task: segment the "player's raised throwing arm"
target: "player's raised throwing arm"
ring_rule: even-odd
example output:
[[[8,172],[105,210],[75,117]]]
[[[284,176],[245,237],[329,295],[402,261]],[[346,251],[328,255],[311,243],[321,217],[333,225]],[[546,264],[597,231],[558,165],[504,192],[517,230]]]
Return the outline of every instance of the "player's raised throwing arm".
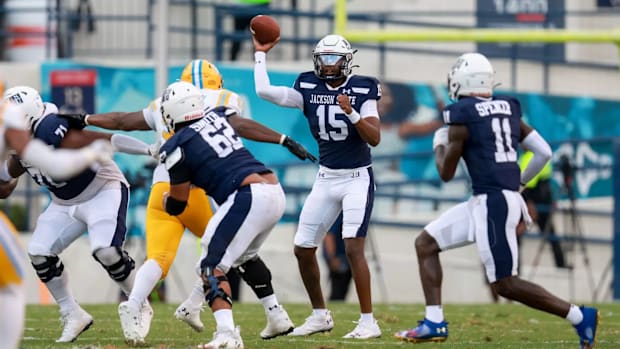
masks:
[[[292,88],[284,86],[275,86],[271,85],[267,71],[266,64],[266,54],[277,42],[277,40],[271,43],[265,44],[260,44],[253,36],[253,41],[255,48],[255,62],[254,71],[255,89],[258,96],[264,99],[281,106],[303,108],[303,96],[299,92]]]

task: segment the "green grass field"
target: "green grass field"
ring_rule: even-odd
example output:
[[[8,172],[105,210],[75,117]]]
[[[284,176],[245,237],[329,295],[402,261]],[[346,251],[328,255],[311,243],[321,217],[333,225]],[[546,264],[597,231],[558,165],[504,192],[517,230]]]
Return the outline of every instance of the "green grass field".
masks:
[[[375,312],[383,331],[382,338],[370,340],[345,340],[340,337],[353,328],[359,315],[357,304],[329,304],[336,324],[334,330],[328,334],[320,334],[303,338],[279,337],[269,341],[261,340],[258,334],[265,324],[264,313],[261,304],[235,304],[234,308],[235,324],[240,325],[246,348],[326,349],[349,348],[375,348],[380,349],[418,347],[425,348],[578,348],[578,340],[573,328],[565,320],[533,310],[518,304],[482,305],[445,305],[445,312],[449,326],[449,340],[440,344],[427,343],[418,345],[400,342],[392,337],[395,331],[413,326],[423,316],[423,305],[375,305]],[[95,319],[94,325],[71,344],[58,344],[53,341],[61,335],[57,306],[28,306],[25,332],[22,348],[128,348],[124,342],[115,305],[84,305],[85,309],[91,313]],[[155,314],[146,346],[160,349],[169,348],[189,348],[209,340],[215,326],[210,312],[204,312],[202,317],[207,329],[202,333],[197,333],[173,317],[175,305],[153,304]],[[597,334],[597,348],[620,348],[620,304],[601,304],[600,308],[602,317]],[[300,325],[310,312],[309,305],[289,304],[285,307],[295,323]]]

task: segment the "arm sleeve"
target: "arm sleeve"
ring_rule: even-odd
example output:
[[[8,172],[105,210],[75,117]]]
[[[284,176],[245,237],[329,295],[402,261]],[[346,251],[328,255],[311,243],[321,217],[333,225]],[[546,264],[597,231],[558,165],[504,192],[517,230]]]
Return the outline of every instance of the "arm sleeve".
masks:
[[[154,119],[158,117],[161,118],[161,114],[159,108],[159,103],[157,99],[155,99],[150,103],[148,107],[147,107],[142,110],[143,116],[146,122],[150,129],[155,130],[157,129],[156,123],[155,123]]]
[[[536,130],[532,130],[522,141],[522,146],[526,149],[532,151],[533,155],[532,158],[521,174],[521,183],[523,184],[527,183],[539,173],[550,159],[552,155],[551,149],[548,143],[540,136]]]
[[[146,155],[151,155],[149,149],[149,145],[144,142],[140,140],[126,135],[120,134],[113,134],[110,141],[117,151],[129,154]]]
[[[292,88],[283,86],[271,86],[266,66],[266,53],[258,51],[260,52],[255,52],[255,64],[254,71],[255,89],[258,96],[273,103],[283,106],[290,107],[303,108],[303,96],[299,92]]]
[[[88,147],[82,148],[78,150],[68,150],[60,149],[52,150],[50,147],[39,140],[33,139],[28,144],[21,155],[23,160],[47,173],[53,178],[59,180],[67,179],[82,172],[98,159],[97,155],[93,150]]]
[[[377,107],[377,100],[373,99],[369,99],[364,102],[360,108],[360,115],[362,118],[371,117],[379,117],[379,115]]]

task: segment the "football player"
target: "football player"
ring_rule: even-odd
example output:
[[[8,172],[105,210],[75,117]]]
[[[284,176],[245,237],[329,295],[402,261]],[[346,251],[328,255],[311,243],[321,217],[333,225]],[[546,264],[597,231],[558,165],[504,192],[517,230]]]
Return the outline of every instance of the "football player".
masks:
[[[146,214],[146,231],[147,261],[140,267],[136,277],[136,282],[127,302],[119,306],[122,322],[126,339],[133,343],[141,343],[145,340],[136,329],[137,323],[133,320],[137,315],[138,306],[146,299],[159,280],[165,278],[175,258],[180,241],[186,228],[196,236],[201,238],[213,212],[207,193],[200,188],[191,188],[188,206],[181,215],[170,216],[162,205],[164,193],[170,190],[169,176],[163,164],[159,164],[155,169]],[[316,160],[304,147],[287,136],[276,132],[252,120],[241,117],[242,111],[242,102],[239,95],[223,88],[222,78],[215,65],[206,60],[192,60],[182,71],[181,80],[192,84],[200,89],[206,108],[225,106],[237,111],[227,119],[237,133],[242,137],[262,142],[281,144],[300,159]],[[171,136],[162,119],[160,100],[156,99],[144,110],[126,113],[117,112],[87,115],[76,115],[75,128],[91,125],[109,129],[132,130],[154,130],[162,143]],[[273,292],[268,292],[255,282],[269,271],[257,255],[254,261],[238,271],[264,305],[267,317],[267,325],[260,335],[266,339],[291,332],[293,325],[285,310],[278,303]],[[205,329],[200,317],[204,296],[201,280],[197,280],[188,299],[181,304],[175,312],[175,317],[183,321],[200,333]]]
[[[552,154],[550,146],[536,131],[522,120],[521,104],[513,97],[494,94],[495,72],[491,64],[484,55],[477,53],[468,53],[459,57],[447,76],[450,98],[455,102],[444,109],[443,116],[446,127],[438,129],[435,133],[433,144],[436,166],[440,176],[446,182],[453,178],[460,158],[464,160],[471,178],[473,197],[469,200],[453,207],[426,226],[415,242],[421,280],[426,302],[425,318],[417,327],[396,333],[397,338],[411,342],[444,341],[448,338],[448,326],[444,319],[441,300],[442,271],[439,258],[439,252],[475,243],[486,272],[487,280],[499,295],[539,310],[565,318],[574,326],[579,336],[581,348],[593,348],[599,314],[596,308],[576,306],[558,298],[541,287],[518,277],[518,259],[517,228],[520,221],[531,222],[526,205],[519,191],[521,186],[528,182],[545,166]],[[533,152],[533,158],[521,173],[516,153],[519,145]]]
[[[377,102],[381,96],[380,85],[376,78],[352,74],[354,51],[344,37],[337,35],[327,35],[320,40],[313,51],[314,70],[301,73],[292,87],[271,86],[266,67],[266,54],[278,41],[262,44],[254,37],[255,57],[254,75],[256,92],[260,97],[279,105],[302,110],[308,122],[312,134],[318,143],[320,166],[313,188],[304,203],[294,241],[294,250],[303,282],[314,310],[302,326],[297,327],[290,335],[302,336],[331,330],[334,326],[332,316],[327,308],[320,285],[320,275],[316,254],[317,247],[340,213],[344,213],[342,234],[359,301],[361,315],[356,327],[343,337],[362,339],[380,337],[381,331],[372,311],[370,273],[364,253],[364,246],[371,212],[373,207],[375,187],[370,147],[380,143],[380,123]]]
[[[88,232],[93,257],[119,285],[126,294],[130,293],[135,273],[133,260],[123,249],[126,231],[125,220],[129,195],[127,180],[112,160],[106,161],[95,168],[88,168],[64,180],[50,175],[42,168],[37,167],[26,158],[15,156],[8,161],[8,173],[15,178],[27,171],[36,183],[47,188],[51,192],[52,202],[38,218],[28,249],[28,254],[38,277],[43,281],[60,308],[63,331],[57,342],[72,342],[93,324],[93,318],[76,301],[67,285],[68,276],[58,255],[85,232]],[[152,152],[149,145],[128,136],[80,130],[69,129],[68,120],[57,115],[57,108],[51,103],[43,104],[37,90],[26,86],[9,88],[4,95],[5,100],[21,104],[26,112],[30,129],[35,138],[54,148],[77,148],[90,144],[99,139],[110,140],[115,149],[128,153],[148,155]],[[140,306],[143,314],[153,314],[147,301]]]
[[[105,141],[77,150],[52,150],[39,140],[31,139],[23,106],[11,101],[0,101],[0,153],[4,159],[7,154],[8,148],[12,148],[21,157],[61,179],[73,176],[98,161],[104,162],[111,160],[113,149],[110,144]],[[17,240],[16,229],[4,214],[0,212],[0,310],[0,335],[3,347],[10,349],[18,348],[23,331],[25,307],[25,292],[23,288],[23,282],[26,259],[22,249]],[[5,198],[9,196],[17,184],[17,179],[13,179],[9,174],[6,162],[1,162],[0,167],[0,198]]]
[[[231,293],[226,274],[231,268],[254,269],[254,274],[242,276],[258,292],[272,295],[272,307],[279,307],[272,290],[270,272],[258,256],[258,251],[270,232],[284,214],[285,196],[277,176],[247,150],[229,122],[228,117],[236,114],[236,110],[221,107],[205,111],[204,104],[200,90],[193,85],[185,82],[178,82],[170,85],[163,95],[161,102],[162,113],[169,130],[176,132],[161,148],[160,159],[170,174],[170,192],[164,196],[163,205],[167,213],[174,216],[182,214],[187,207],[191,186],[199,187],[209,193],[219,207],[208,224],[201,241],[202,254],[199,265],[199,273],[203,282],[203,295],[211,308],[217,325],[213,339],[203,348],[243,349],[243,342],[233,320]],[[293,330],[289,319],[289,327],[286,331]]]

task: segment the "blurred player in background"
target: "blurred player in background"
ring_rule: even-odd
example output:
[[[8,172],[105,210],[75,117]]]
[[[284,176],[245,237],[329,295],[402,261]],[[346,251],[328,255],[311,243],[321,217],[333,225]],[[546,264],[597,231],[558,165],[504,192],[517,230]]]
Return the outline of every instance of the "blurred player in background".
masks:
[[[68,178],[80,172],[97,161],[108,161],[112,156],[112,146],[104,142],[76,150],[52,150],[39,140],[31,139],[29,128],[26,118],[26,113],[19,100],[15,102],[10,101],[0,101],[0,153],[3,159],[8,155],[8,148],[12,148],[21,158],[54,175],[58,179]],[[4,214],[0,212],[0,310],[0,344],[2,348],[13,349],[18,348],[23,331],[25,307],[25,291],[23,287],[23,282],[26,258],[22,248],[17,241],[16,229]],[[17,179],[12,178],[8,172],[7,164],[4,160],[0,166],[0,198],[4,199],[9,196],[17,184]]]
[[[361,339],[378,337],[382,334],[372,312],[370,273],[364,252],[365,240],[374,200],[375,187],[370,148],[380,143],[380,123],[377,102],[381,96],[380,84],[374,77],[352,75],[354,51],[346,39],[338,35],[328,35],[320,40],[313,51],[314,71],[302,72],[295,82],[293,88],[282,86],[271,86],[266,66],[266,55],[280,39],[262,45],[254,36],[255,58],[254,76],[256,93],[262,98],[282,106],[301,109],[307,119],[311,131],[319,146],[320,167],[313,187],[303,206],[294,242],[294,250],[303,282],[314,310],[302,326],[296,328],[290,335],[298,336],[330,331],[333,327],[333,319],[326,306],[320,284],[320,273],[316,255],[317,247],[339,214],[343,212],[343,224],[342,235],[345,241],[346,252],[352,272],[361,310],[361,316],[357,326],[343,337]]]
[[[132,321],[139,316],[138,305],[145,301],[158,281],[166,277],[173,262],[182,236],[186,228],[196,236],[201,238],[213,213],[209,198],[203,189],[196,187],[191,188],[187,207],[181,215],[170,216],[162,205],[164,194],[170,190],[170,181],[168,173],[162,163],[155,168],[146,214],[146,232],[147,260],[138,270],[135,285],[126,303],[121,303],[119,310],[122,319],[129,319],[122,322],[125,336],[131,343],[142,343],[145,339],[136,329],[140,319]],[[199,88],[207,108],[225,106],[236,111],[235,115],[229,117],[229,121],[239,136],[253,140],[283,145],[292,153],[301,159],[316,160],[301,145],[285,135],[276,132],[250,119],[241,118],[242,103],[239,95],[223,88],[223,80],[216,66],[205,60],[192,60],[184,69],[181,75],[181,80],[192,84]],[[86,115],[77,115],[78,120],[74,120],[75,128],[91,125],[108,129],[127,130],[152,130],[156,132],[160,142],[165,142],[171,135],[163,121],[159,99],[152,101],[148,107],[142,110],[128,113],[120,112]],[[201,280],[197,280],[188,299],[181,304],[175,312],[175,317],[185,322],[199,333],[205,329],[199,315],[205,299]],[[272,337],[288,331],[293,326],[284,308],[265,305],[267,326],[260,336]],[[257,256],[254,267],[236,270],[264,304],[270,304],[274,293],[266,294],[253,280],[254,268],[260,273],[264,265],[261,259]]]
[[[460,158],[464,159],[472,181],[473,197],[468,201],[455,206],[427,225],[415,241],[421,279],[426,302],[425,318],[414,328],[396,333],[397,338],[411,342],[444,341],[448,338],[448,327],[443,314],[441,298],[442,271],[439,256],[440,252],[472,243],[476,244],[489,281],[499,295],[539,310],[565,318],[574,326],[579,336],[581,348],[593,348],[599,314],[597,308],[581,307],[563,301],[536,284],[519,278],[518,267],[517,227],[520,221],[531,222],[526,205],[519,191],[521,186],[528,182],[545,166],[552,154],[549,145],[538,133],[523,121],[520,103],[512,97],[493,95],[495,71],[486,57],[478,53],[468,53],[459,57],[447,76],[450,98],[456,102],[443,109],[444,122],[449,126],[436,131],[433,143],[437,168],[442,180],[447,181],[453,178]],[[517,162],[517,149],[519,144],[533,152],[533,156],[522,173]]]
[[[201,242],[202,252],[199,268],[205,297],[212,311],[217,325],[213,340],[206,344],[204,348],[236,349],[243,348],[243,342],[234,324],[229,286],[226,275],[230,268],[237,268],[243,271],[253,270],[252,275],[242,274],[247,282],[254,287],[255,293],[272,294],[266,299],[261,297],[262,304],[268,309],[281,308],[273,292],[270,272],[258,255],[258,251],[270,232],[284,214],[285,196],[276,175],[250,153],[245,147],[229,122],[228,117],[237,114],[234,109],[219,107],[205,112],[201,91],[193,85],[185,82],[178,82],[170,85],[162,96],[161,110],[169,130],[175,133],[162,147],[160,157],[170,175],[170,191],[164,196],[164,206],[167,213],[177,216],[187,208],[191,185],[195,186],[209,193],[220,207],[209,222]],[[288,326],[282,334],[290,332],[293,327],[287,315]]]
[[[115,163],[111,160],[103,162],[96,168],[88,168],[66,180],[60,180],[23,158],[15,157],[9,160],[7,173],[16,178],[27,171],[36,183],[47,188],[51,192],[52,201],[38,219],[28,249],[30,260],[38,276],[44,283],[60,307],[61,319],[64,326],[62,335],[56,342],[72,342],[93,324],[93,318],[75,300],[68,286],[68,276],[58,255],[88,230],[93,258],[102,265],[112,279],[128,294],[133,286],[134,273],[134,261],[123,249],[126,231],[125,220],[129,197],[127,182]],[[150,154],[149,145],[128,136],[88,131],[69,129],[68,120],[57,115],[57,107],[50,103],[43,104],[37,91],[27,86],[19,86],[7,90],[4,95],[5,100],[18,101],[27,112],[29,127],[35,138],[55,148],[77,148],[93,144],[99,139],[110,140],[116,150],[134,154]],[[146,301],[142,306],[143,313],[153,313]]]

